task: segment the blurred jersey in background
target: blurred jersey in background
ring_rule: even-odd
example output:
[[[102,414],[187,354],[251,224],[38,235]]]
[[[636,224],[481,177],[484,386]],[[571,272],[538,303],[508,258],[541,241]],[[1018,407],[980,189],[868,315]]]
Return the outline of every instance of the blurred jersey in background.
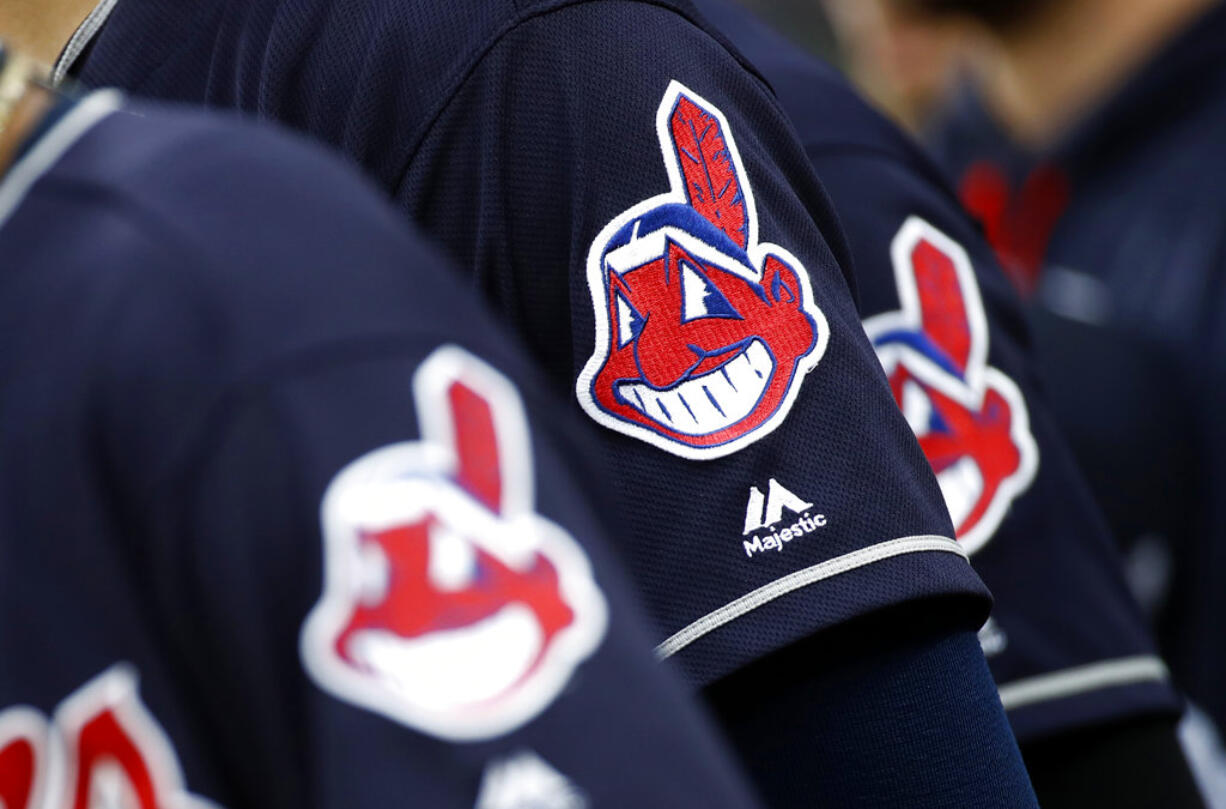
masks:
[[[955,183],[964,204],[979,218],[1003,265],[1026,300],[1045,386],[1053,410],[1129,558],[1132,589],[1153,618],[1178,682],[1221,725],[1226,718],[1226,646],[1216,625],[1226,606],[1226,505],[1218,494],[1226,483],[1226,432],[1219,418],[1226,400],[1226,334],[1221,313],[1226,302],[1226,192],[1226,8],[1213,0],[885,0],[864,4],[859,14],[876,25],[840,28],[847,64],[892,64],[879,54],[895,54],[903,69],[889,71],[895,83],[877,98],[901,97],[936,64],[951,65],[936,92],[912,106],[885,105],[897,118],[925,127],[929,143]]]

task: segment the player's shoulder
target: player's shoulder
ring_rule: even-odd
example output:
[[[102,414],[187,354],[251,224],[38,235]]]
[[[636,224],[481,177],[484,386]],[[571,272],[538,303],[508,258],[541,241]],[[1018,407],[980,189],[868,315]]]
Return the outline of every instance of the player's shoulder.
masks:
[[[220,376],[233,377],[250,368],[336,343],[423,332],[467,316],[452,293],[456,283],[442,258],[412,230],[366,181],[342,162],[300,137],[231,117],[166,106],[129,103],[100,120],[69,149],[53,172],[80,225],[70,239],[96,238],[101,217],[121,218],[131,238],[98,243],[93,266],[104,269],[113,287],[134,290],[117,298],[134,339],[110,341],[108,351],[125,366],[172,360],[185,353],[213,365]]]
[[[47,165],[0,234],[3,251],[17,268],[3,308],[13,333],[42,333],[50,320],[73,323],[39,341],[37,354],[45,366],[63,367],[89,355],[88,375],[98,411],[128,433],[131,452],[150,459],[173,455],[191,426],[201,422],[217,403],[240,389],[274,390],[293,378],[388,357],[416,356],[445,339],[461,343],[520,376],[525,366],[498,335],[493,319],[473,296],[464,294],[456,273],[356,172],[312,144],[274,129],[208,113],[146,104],[114,105],[83,118],[109,95],[94,94],[33,145],[29,158]]]
[[[478,33],[467,27],[463,34],[471,61],[475,61],[506,40],[515,38],[507,35],[538,30],[555,44],[562,32],[571,31],[575,37],[586,42],[602,41],[612,54],[639,41],[657,39],[671,35],[681,37],[676,47],[687,49],[691,58],[697,62],[708,62],[712,51],[731,58],[752,74],[758,73],[750,61],[744,58],[723,31],[709,22],[694,0],[503,0],[497,3],[477,4],[494,7],[493,18]],[[462,35],[451,30],[455,25],[442,10],[454,7],[445,0],[428,0],[440,9],[432,26],[439,31],[426,37],[458,43]],[[710,52],[694,51],[694,35],[700,36],[710,48]],[[608,97],[615,98],[634,89],[609,87]],[[598,57],[591,53],[578,55],[582,61],[590,61]],[[544,26],[534,25],[546,17],[551,24]]]
[[[577,69],[628,48],[649,32],[670,32],[681,38],[703,24],[688,0],[293,0],[250,0],[205,12],[185,4],[150,3],[160,14],[144,14],[140,3],[120,3],[84,60],[80,78],[98,85],[116,84],[151,97],[194,100],[205,96],[212,104],[237,107],[301,126],[358,158],[383,184],[395,184],[423,136],[492,53],[565,52]],[[161,55],[167,37],[175,41],[176,52],[161,64],[142,50]],[[633,87],[608,86],[601,95],[613,100],[633,94]],[[673,44],[699,59],[692,40]],[[592,91],[559,83],[573,94]],[[496,75],[503,78],[517,66],[510,64]],[[201,36],[200,31],[217,31],[217,36]],[[131,53],[138,42],[142,53]]]
[[[334,273],[334,260],[346,257],[360,268],[368,263],[363,256],[381,249],[402,250],[433,261],[433,254],[384,201],[376,189],[349,165],[299,135],[277,127],[245,121],[237,117],[176,106],[128,102],[91,132],[85,153],[69,170],[127,200],[135,210],[160,214],[146,219],[148,228],[177,241],[209,265],[210,277],[199,280],[220,284],[301,283],[307,273]],[[291,269],[264,264],[258,273],[242,272],[242,268],[270,255],[311,259]]]

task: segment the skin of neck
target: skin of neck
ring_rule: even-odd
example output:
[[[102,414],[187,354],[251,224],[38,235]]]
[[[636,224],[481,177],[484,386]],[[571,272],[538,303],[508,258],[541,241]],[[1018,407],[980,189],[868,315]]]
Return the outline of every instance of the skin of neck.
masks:
[[[25,140],[36,128],[55,104],[55,93],[39,85],[31,83],[13,109],[12,114],[7,124],[0,133],[0,179],[5,175],[15,159],[18,150]]]
[[[14,47],[40,62],[50,64],[55,61],[76,29],[94,8],[98,0],[0,0],[0,37]]]
[[[1043,5],[1032,17],[1003,30],[987,32],[971,68],[989,110],[1019,144],[1039,150],[1051,144],[1088,109],[1103,101],[1180,29],[1219,0],[1064,0]]]

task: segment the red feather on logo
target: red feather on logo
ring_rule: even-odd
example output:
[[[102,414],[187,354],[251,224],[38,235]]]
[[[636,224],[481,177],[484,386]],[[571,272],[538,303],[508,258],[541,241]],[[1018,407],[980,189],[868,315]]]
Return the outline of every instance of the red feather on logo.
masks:
[[[670,116],[669,127],[683,177],[689,204],[743,249],[748,247],[748,211],[740,180],[718,118],[684,95],[680,95]]]
[[[928,240],[920,240],[913,249],[910,257],[916,284],[921,315],[922,330],[930,336],[934,344],[944,352],[960,373],[966,374],[971,358],[974,339],[963,292],[953,260],[945,252]]]

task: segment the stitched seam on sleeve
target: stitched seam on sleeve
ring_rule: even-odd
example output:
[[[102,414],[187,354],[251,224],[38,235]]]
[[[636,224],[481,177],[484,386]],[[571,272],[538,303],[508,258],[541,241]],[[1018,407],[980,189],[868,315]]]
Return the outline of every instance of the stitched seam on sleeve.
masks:
[[[966,559],[966,554],[956,540],[936,535],[921,535],[890,540],[843,555],[792,573],[754,590],[705,615],[674,634],[656,647],[656,654],[659,659],[667,658],[709,633],[754,610],[782,596],[820,581],[890,558],[910,553],[929,552],[941,552],[952,553]]]
[[[1107,688],[1150,682],[1165,682],[1169,677],[1169,671],[1161,659],[1152,655],[1138,655],[1075,667],[1012,682],[999,687],[999,694],[1006,711],[1042,702],[1050,701]]]

